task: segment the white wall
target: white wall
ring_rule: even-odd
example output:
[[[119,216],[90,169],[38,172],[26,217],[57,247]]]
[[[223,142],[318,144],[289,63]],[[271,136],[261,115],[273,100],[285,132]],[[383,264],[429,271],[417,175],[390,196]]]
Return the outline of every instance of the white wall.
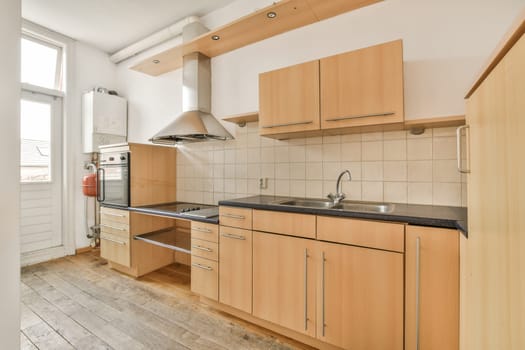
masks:
[[[75,246],[80,248],[89,246],[90,241],[86,236],[86,231],[84,217],[84,203],[85,199],[82,193],[81,186],[81,180],[83,176],[88,173],[84,168],[84,164],[90,160],[90,156],[82,153],[82,130],[81,99],[82,93],[99,86],[114,90],[123,94],[117,89],[116,76],[116,67],[109,59],[108,54],[81,42],[75,42],[74,47],[74,56],[72,62],[72,71],[74,75],[71,79],[73,86],[68,87],[68,99],[71,105],[68,108],[68,119],[71,123],[68,129],[70,131],[71,139],[69,145],[69,149],[73,155],[71,162],[73,168],[72,175],[73,180],[70,185],[73,194],[74,210]],[[90,225],[93,225],[93,215],[92,211],[95,198],[88,198],[88,208],[91,210],[89,215]]]
[[[0,273],[2,277],[2,286],[0,290],[0,344],[2,349],[20,349],[20,319],[19,310],[20,290],[19,215],[19,122],[20,88],[20,0],[3,0],[0,4],[0,64],[0,137],[1,142],[0,151],[0,158],[2,162],[2,170],[0,174],[0,192],[2,196],[0,207],[0,235],[2,242],[0,246]]]

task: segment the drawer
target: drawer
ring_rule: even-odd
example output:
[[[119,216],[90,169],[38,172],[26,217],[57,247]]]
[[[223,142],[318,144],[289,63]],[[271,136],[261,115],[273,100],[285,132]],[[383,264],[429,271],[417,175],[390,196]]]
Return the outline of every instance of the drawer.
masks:
[[[129,237],[125,238],[119,236],[101,232],[100,239],[100,256],[105,259],[127,267],[131,267],[131,256],[130,241]]]
[[[191,253],[192,255],[216,261],[218,261],[218,244],[213,242],[197,239],[191,239]]]
[[[195,221],[191,221],[191,239],[197,239],[204,240],[213,242],[218,243],[218,225],[214,224],[203,223]]]
[[[191,255],[191,291],[195,293],[216,301],[218,301],[218,262]]]
[[[282,212],[258,210],[253,210],[253,230],[267,232],[277,233],[308,238],[316,238],[316,215]]]
[[[252,209],[231,207],[220,206],[219,210],[220,218],[219,216],[220,225],[225,226],[236,227],[251,230],[252,228]]]
[[[120,224],[121,225],[111,222],[101,222],[100,224],[101,232],[122,237],[123,238],[129,238],[130,236],[130,231],[128,226]]]
[[[404,252],[404,238],[405,228],[404,224],[396,223],[373,221],[317,216],[317,239],[325,241],[347,244],[393,251]]]
[[[129,226],[129,211],[125,210],[113,209],[114,208],[101,207],[100,212],[101,218],[101,222],[109,222],[113,223],[117,225],[124,225]]]

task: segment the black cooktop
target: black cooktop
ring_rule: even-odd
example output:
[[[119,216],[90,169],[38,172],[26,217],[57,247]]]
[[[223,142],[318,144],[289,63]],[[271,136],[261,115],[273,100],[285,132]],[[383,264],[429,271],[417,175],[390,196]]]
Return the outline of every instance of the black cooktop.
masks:
[[[202,204],[183,202],[174,202],[172,203],[168,203],[155,205],[143,206],[139,208],[149,209],[149,208],[160,211],[167,211],[178,214],[183,213],[204,209],[216,207],[214,206]]]
[[[129,208],[131,210],[144,213],[189,219],[216,223],[218,220],[219,211],[218,206],[204,204],[184,202],[174,202],[170,203],[167,203]]]

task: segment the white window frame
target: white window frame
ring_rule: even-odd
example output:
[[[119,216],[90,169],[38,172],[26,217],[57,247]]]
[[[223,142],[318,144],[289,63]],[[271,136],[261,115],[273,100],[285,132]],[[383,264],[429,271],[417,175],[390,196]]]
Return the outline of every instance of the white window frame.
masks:
[[[63,82],[64,74],[64,48],[65,44],[54,41],[46,38],[41,35],[36,34],[22,28],[22,38],[53,49],[57,49],[57,57],[55,70],[55,74],[54,89],[47,89],[47,88],[22,82],[22,84],[30,86],[58,92],[63,91],[64,81]]]

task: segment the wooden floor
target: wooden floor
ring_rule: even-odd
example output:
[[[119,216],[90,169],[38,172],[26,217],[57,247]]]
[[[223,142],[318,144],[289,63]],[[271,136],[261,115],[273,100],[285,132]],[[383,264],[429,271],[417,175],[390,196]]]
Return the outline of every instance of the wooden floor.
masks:
[[[201,304],[189,289],[189,270],[184,266],[170,266],[147,275],[137,280],[109,269],[106,262],[94,252],[77,255],[23,268],[21,289],[22,309],[21,334],[21,349],[156,349],[201,349],[226,350],[249,349],[307,349],[295,342],[211,309]]]

